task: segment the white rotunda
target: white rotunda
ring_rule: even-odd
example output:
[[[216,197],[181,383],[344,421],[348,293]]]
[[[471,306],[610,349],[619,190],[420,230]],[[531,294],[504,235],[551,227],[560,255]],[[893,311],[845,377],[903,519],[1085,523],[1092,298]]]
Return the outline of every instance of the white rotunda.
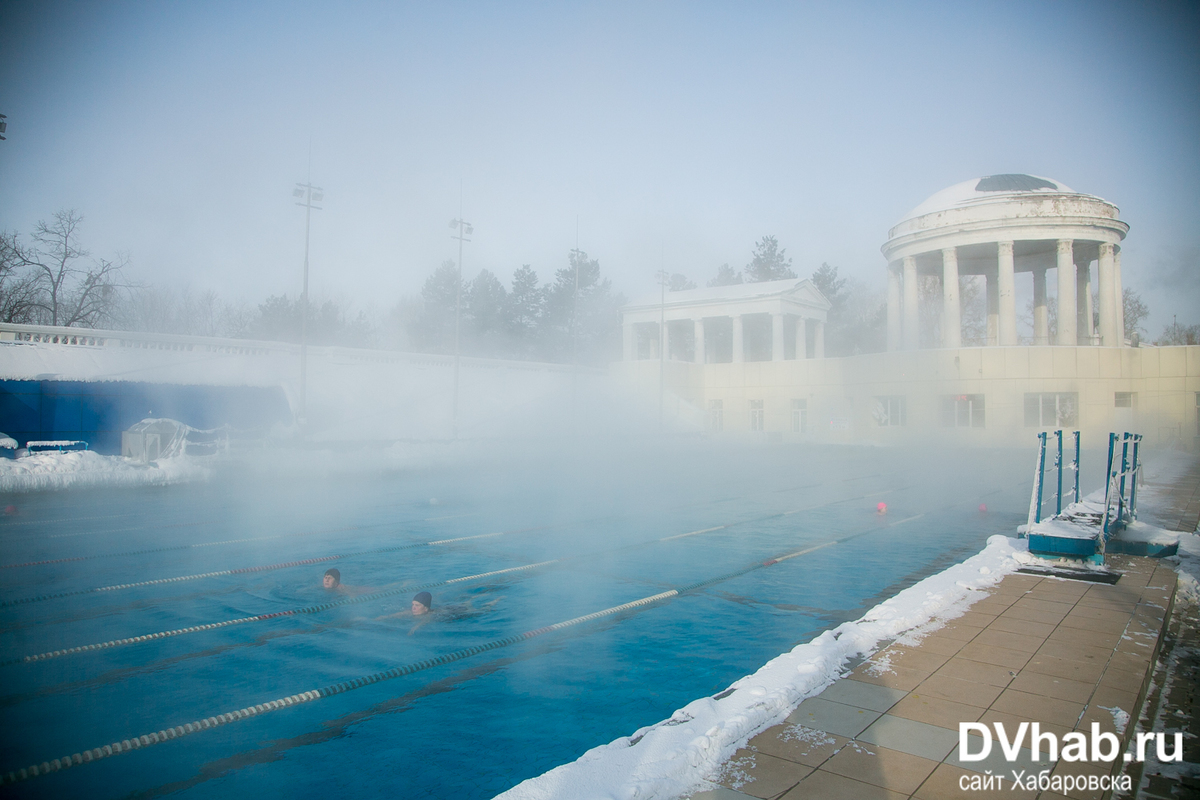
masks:
[[[936,193],[914,209],[892,229],[882,250],[888,262],[888,350],[919,349],[919,275],[935,275],[941,283],[941,347],[962,347],[960,276],[981,275],[986,279],[987,345],[1017,346],[1016,273],[1030,272],[1033,280],[1033,344],[1124,346],[1124,330],[1121,281],[1120,244],[1129,229],[1116,206],[1098,197],[1077,192],[1057,181],[1025,174],[999,174],[962,182]],[[1046,287],[1047,271],[1055,270],[1058,302],[1057,329],[1051,342]],[[1097,263],[1099,329],[1093,324],[1091,263]]]

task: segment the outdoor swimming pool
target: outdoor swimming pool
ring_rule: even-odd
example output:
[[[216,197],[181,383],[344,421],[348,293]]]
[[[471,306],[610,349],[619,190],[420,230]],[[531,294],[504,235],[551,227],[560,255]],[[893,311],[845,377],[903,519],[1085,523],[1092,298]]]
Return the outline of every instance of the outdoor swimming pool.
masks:
[[[492,457],[434,470],[283,479],[235,469],[208,483],[149,489],[42,494],[17,498],[20,513],[0,522],[0,618],[4,772],[327,686],[344,691],[14,784],[18,796],[356,796],[486,798],[669,714],[693,699],[718,692],[779,653],[861,613],[909,584],[981,549],[987,537],[1023,523],[1032,472],[1030,451],[910,453],[876,449],[690,443],[584,450],[573,456]],[[704,585],[662,600],[526,639],[522,633],[700,582]],[[338,567],[345,583],[394,594],[313,610],[338,598],[319,586],[327,567]],[[28,661],[26,656],[297,609],[310,610]],[[440,616],[411,634],[412,618],[379,618],[406,610],[417,585],[429,585]],[[357,688],[344,682],[407,665],[424,668]],[[836,539],[844,541],[777,563],[764,562]],[[543,562],[542,566],[446,584],[451,580]],[[469,649],[507,639],[506,645],[474,652]],[[453,652],[452,662],[422,665]],[[252,572],[247,568],[310,561]]]

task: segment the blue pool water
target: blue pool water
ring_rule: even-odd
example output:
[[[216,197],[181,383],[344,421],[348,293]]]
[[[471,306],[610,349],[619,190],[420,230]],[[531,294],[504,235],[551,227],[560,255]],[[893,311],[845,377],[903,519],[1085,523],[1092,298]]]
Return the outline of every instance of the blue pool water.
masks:
[[[85,557],[81,560],[0,569],[0,602],[169,577],[346,554],[336,561],[76,595],[0,607],[0,660],[327,602],[320,578],[333,565],[348,584],[371,587],[431,582],[575,555],[550,567],[432,589],[435,607],[455,609],[410,634],[412,618],[380,618],[409,608],[410,592],[303,616],[299,614],[0,668],[2,772],[478,645],[721,575],[812,544],[861,532],[858,538],[661,602],[365,687],[9,786],[17,797],[310,796],[485,798],[657,720],[697,697],[716,693],[776,655],[862,612],[913,582],[981,549],[990,534],[1011,533],[1024,519],[1032,469],[1029,451],[914,454],[890,450],[662,443],[564,456],[491,454],[464,467],[267,480],[261,473],[232,467],[208,484],[18,496],[20,514],[0,520],[0,564]],[[363,551],[501,531],[506,535],[384,553]],[[668,541],[662,538],[752,518],[759,521]],[[201,547],[115,556],[109,554],[197,544]],[[921,518],[890,528],[884,524],[920,514]],[[886,518],[874,513],[879,501],[889,504]]]

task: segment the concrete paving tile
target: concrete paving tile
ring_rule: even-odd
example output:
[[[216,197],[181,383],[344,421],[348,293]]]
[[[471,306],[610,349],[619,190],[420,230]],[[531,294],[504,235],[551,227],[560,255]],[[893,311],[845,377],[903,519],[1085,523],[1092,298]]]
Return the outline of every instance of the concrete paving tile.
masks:
[[[1114,652],[1112,647],[1094,646],[1080,642],[1065,642],[1059,641],[1059,637],[1055,636],[1050,639],[1037,651],[1036,655],[1047,656],[1069,660],[1095,664],[1106,664]]]
[[[881,788],[873,785],[821,770],[816,770],[798,785],[782,796],[781,800],[858,800],[905,800],[906,795]]]
[[[703,791],[688,796],[687,800],[744,800],[753,796],[747,795],[740,792],[723,787],[719,787],[711,790]]]
[[[989,628],[978,635],[969,645],[982,645],[1000,647],[1028,653],[1036,652],[1045,641],[1045,637],[1023,633],[1019,633]]]
[[[835,682],[818,696],[822,699],[884,713],[905,696],[905,691],[863,682],[847,678]]]
[[[972,604],[970,611],[981,614],[989,614],[998,615],[1007,610],[1013,605],[1015,601],[990,596]]]
[[[939,762],[878,746],[844,747],[828,762],[822,766],[822,770],[867,783],[906,795],[911,795],[937,767]]]
[[[880,712],[855,707],[818,698],[813,698],[803,701],[798,708],[787,717],[788,722],[847,737],[855,737],[880,716]]]
[[[1044,577],[1040,576],[1016,573],[1012,573],[1004,577],[1000,584],[1000,587],[1018,587],[1023,591],[1027,591],[1034,588],[1045,581]]]
[[[1115,670],[1106,673],[1097,684],[1097,691],[1108,690],[1135,694],[1140,694],[1144,681],[1144,676],[1135,676],[1130,673]]]
[[[1062,775],[1083,776],[1096,775],[1097,777],[1112,774],[1113,766],[1108,764],[1089,762],[1070,762],[1060,761],[1051,775]],[[1101,800],[1105,794],[1100,791],[1089,791],[1085,788],[1074,788],[1066,792],[1066,796],[1075,800]]]
[[[1136,702],[1140,687],[1124,687],[1107,685],[1102,682],[1095,689],[1089,701],[1090,706],[1118,707],[1132,714],[1132,710]]]
[[[963,647],[957,657],[981,663],[1005,667],[1012,670],[1020,670],[1030,659],[1032,653],[1012,650],[1006,647],[998,647],[979,644],[977,638]]]
[[[1091,698],[1096,687],[1093,683],[1072,680],[1056,676],[1027,671],[1023,671],[1010,683],[1010,688],[1032,694],[1086,704]]]
[[[870,660],[874,663],[920,671],[930,674],[944,664],[951,656],[927,651],[917,648],[897,645],[893,645],[875,654]]]
[[[973,680],[965,680],[948,677],[935,673],[913,690],[913,693],[986,708],[997,698],[1003,688]]]
[[[1032,722],[1026,717],[990,709],[980,718],[979,722],[992,726],[997,722],[1003,723],[1006,730],[1012,732],[1018,730],[1021,722]],[[1052,732],[1061,737],[1072,730],[1070,726],[1056,724],[1038,720],[1040,730]]]
[[[1003,789],[992,791],[969,791],[962,788],[974,776],[981,774],[947,763],[941,763],[913,796],[913,800],[962,800],[966,798],[973,800],[1036,800],[1038,793],[1024,790],[1013,790],[1011,782],[1007,779],[1010,773],[1004,773]]]
[[[1117,644],[1122,638],[1122,632],[1107,632],[1086,630],[1075,628],[1057,628],[1050,639],[1056,643],[1082,644],[1097,647],[1115,648]]]
[[[790,789],[813,771],[811,767],[765,754],[741,749],[725,765],[721,776],[716,782],[725,787],[761,800],[773,798]]]
[[[1009,713],[1027,720],[1064,726],[1074,727],[1085,707],[1084,703],[1058,699],[1019,691],[1010,688],[1005,690],[991,706],[991,710]]]
[[[992,613],[986,613],[978,609],[973,606],[969,611],[954,620],[954,622],[964,626],[970,627],[985,628],[993,620],[998,616],[1000,612]]]
[[[1035,655],[1023,669],[1042,674],[1052,675],[1082,682],[1095,684],[1099,681],[1104,670],[1104,664],[1064,659],[1051,656]]]
[[[749,741],[748,747],[753,750],[813,767],[819,766],[850,740],[846,737],[840,736],[798,724],[785,723],[771,728],[757,735]]]
[[[1021,620],[1002,616],[997,618],[988,626],[988,630],[997,630],[1045,638],[1049,636],[1055,629],[1057,625]]]
[[[888,670],[881,670],[878,665],[867,662],[857,668],[851,673],[851,677],[858,681],[901,690],[909,692],[929,675],[926,671],[909,669],[901,667],[893,667]]]
[[[1043,750],[1035,760],[1030,748],[1026,747],[1018,748],[1014,760],[1010,761],[999,740],[999,732],[993,727],[991,733],[992,739],[989,747],[982,737],[972,734],[968,738],[968,752],[973,755],[988,753],[982,760],[965,760],[957,743],[946,762],[962,768],[979,772],[1010,776],[1013,770],[1031,770],[1035,773],[1053,766],[1048,753]],[[1015,729],[1005,725],[1003,731],[1011,740],[1019,737],[1019,724]],[[1026,728],[1024,741],[1030,744],[1030,729]]]
[[[1072,601],[1057,601],[1028,597],[1020,600],[1012,605],[1011,610],[1030,610],[1065,615],[1074,609],[1075,603]]]
[[[1077,602],[1077,609],[1085,609],[1090,608],[1120,612],[1132,615],[1137,610],[1140,598],[1136,596],[1129,598],[1107,597],[1099,595],[1086,595]]]
[[[1066,615],[1066,619],[1081,618],[1095,620],[1108,620],[1120,622],[1125,625],[1133,615],[1132,611],[1125,611],[1089,606],[1076,606]]]
[[[940,635],[937,633],[927,635],[921,639],[918,645],[922,650],[946,656],[948,658],[956,654],[965,643],[963,640]]]
[[[987,708],[919,694],[914,691],[894,706],[888,713],[897,716],[957,731],[960,722],[975,722]]]
[[[1122,732],[1117,730],[1112,709],[1119,709],[1128,713],[1132,716],[1132,709],[1127,707],[1114,706],[1101,707],[1093,703],[1087,707],[1074,729],[1090,735],[1092,723],[1100,724],[1099,731],[1112,733],[1121,736]]]
[[[950,660],[933,674],[937,676],[977,682],[999,687],[1006,687],[1015,675],[1013,671],[1005,667],[980,663],[956,656]]]
[[[924,758],[937,761],[943,760],[957,744],[958,732],[921,722],[891,715],[883,715],[858,736],[859,740]]]
[[[1112,669],[1143,675],[1151,667],[1150,648],[1140,652],[1117,651],[1113,653],[1108,662],[1107,669]]]
[[[1066,617],[1060,623],[1060,627],[1066,627],[1092,631],[1121,634],[1131,622],[1129,617],[1114,619],[1091,619],[1083,617]]]
[[[977,626],[963,622],[961,618],[948,622],[941,628],[936,631],[936,634],[949,638],[961,641],[968,641],[972,639],[990,623],[996,617],[989,617],[987,621]]]
[[[1014,608],[1007,609],[1001,616],[1005,618],[1035,622],[1057,626],[1062,620],[1065,615],[1055,612],[1050,612],[1042,611],[1026,608]]]

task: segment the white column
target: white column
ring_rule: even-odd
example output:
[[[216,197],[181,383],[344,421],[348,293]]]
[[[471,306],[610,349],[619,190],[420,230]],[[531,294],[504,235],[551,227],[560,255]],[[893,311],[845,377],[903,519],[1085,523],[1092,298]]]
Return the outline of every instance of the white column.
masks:
[[[1049,338],[1046,275],[1046,270],[1042,268],[1037,268],[1032,271],[1033,281],[1033,345],[1044,346],[1051,344]]]
[[[625,361],[631,361],[636,359],[636,330],[634,324],[630,322],[624,322],[622,326],[623,350],[623,356]]]
[[[1110,243],[1101,243],[1099,249],[1098,269],[1099,277],[1099,307],[1101,344],[1108,347],[1119,346],[1117,341],[1116,308],[1114,285],[1114,246]]]
[[[744,361],[743,343],[743,329],[742,318],[739,314],[732,316],[732,361],[735,363],[740,363]]]
[[[819,359],[824,358],[824,329],[825,325],[824,321],[816,320],[814,326],[814,358]]]
[[[771,361],[782,361],[784,358],[784,322],[782,313],[771,313],[772,329],[772,350]]]
[[[671,351],[669,335],[669,322],[663,320],[661,334],[661,343],[663,360],[671,360]]]
[[[1121,274],[1121,253],[1119,248],[1114,248],[1114,282],[1115,304],[1117,327],[1117,346],[1124,346],[1126,336],[1125,333],[1123,292]]]
[[[1057,321],[1056,344],[1063,346],[1073,346],[1077,344],[1076,273],[1073,254],[1073,240],[1058,240],[1057,245]]]
[[[1091,286],[1090,260],[1076,264],[1077,276],[1077,334],[1079,343],[1091,346],[1094,342],[1095,328],[1094,310]]]
[[[999,329],[999,344],[1004,347],[1017,345],[1016,313],[1014,258],[1012,241],[1003,241],[997,243],[998,253],[998,274],[997,278]]]
[[[999,326],[997,276],[990,271],[985,276],[985,294],[987,314],[986,319],[986,345],[995,347],[999,342]]]
[[[695,362],[701,364],[706,363],[705,340],[704,324],[703,319],[694,320],[694,344]]]
[[[887,351],[901,350],[902,345],[901,298],[900,277],[898,271],[889,264],[887,271]]]
[[[905,349],[914,350],[919,348],[918,284],[917,271],[914,257],[906,256],[903,260],[903,340]]]
[[[943,278],[942,282],[943,296],[942,343],[943,348],[961,348],[961,309],[959,295],[959,278],[956,248],[946,248],[942,250],[943,266]]]
[[[803,360],[807,358],[807,320],[803,317],[797,317],[796,322],[795,339],[796,351],[795,358],[798,360]]]

